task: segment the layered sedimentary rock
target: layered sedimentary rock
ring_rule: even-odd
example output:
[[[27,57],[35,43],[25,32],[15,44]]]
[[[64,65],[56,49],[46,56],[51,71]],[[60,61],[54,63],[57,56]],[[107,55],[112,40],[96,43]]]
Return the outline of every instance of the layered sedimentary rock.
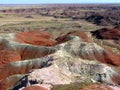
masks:
[[[49,54],[52,53],[51,49],[48,47],[49,48],[43,46],[49,46],[56,44],[55,43],[55,41],[50,39],[49,40],[50,36],[48,33],[44,32],[34,32],[30,31],[32,32],[26,32],[14,34],[9,34],[3,37],[1,37],[0,48],[0,66],[1,66],[10,62],[23,60],[28,59],[36,58],[44,56]],[[38,45],[39,46],[34,46],[34,45]],[[27,44],[24,44],[25,43]]]
[[[104,48],[93,42],[89,42],[90,39],[85,32],[71,32],[54,40],[51,41],[49,34],[42,32],[36,32],[31,31],[33,32],[24,32],[16,34],[9,34],[7,35],[3,38],[1,38],[1,50],[5,49],[14,51],[18,54],[19,58],[14,59],[13,58],[14,62],[7,59],[8,60],[6,63],[2,64],[2,68],[0,70],[0,81],[0,90],[12,89],[13,90],[32,90],[37,88],[38,90],[41,89],[46,90],[51,89],[58,85],[71,85],[71,83],[83,83],[88,80],[88,83],[94,83],[98,82],[107,84],[118,85],[120,84],[119,80],[118,80],[120,76],[120,72],[119,68],[120,64],[119,59],[120,61],[120,55],[113,52],[107,48]],[[16,53],[15,56],[13,57],[17,57]]]

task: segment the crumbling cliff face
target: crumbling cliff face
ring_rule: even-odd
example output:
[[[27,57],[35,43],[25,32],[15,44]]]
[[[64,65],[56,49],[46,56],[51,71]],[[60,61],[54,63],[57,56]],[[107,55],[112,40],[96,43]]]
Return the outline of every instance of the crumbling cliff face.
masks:
[[[34,89],[43,90],[50,90],[54,89],[57,85],[71,85],[71,83],[85,83],[94,84],[99,83],[103,84],[106,88],[111,86],[105,86],[106,84],[113,85],[119,85],[120,73],[119,67],[120,65],[120,55],[113,52],[107,48],[107,49],[101,46],[94,42],[90,42],[90,37],[84,32],[72,32],[60,37],[55,40],[51,40],[49,35],[43,32],[39,32],[37,33],[32,31],[32,33],[30,32],[24,32],[16,34],[9,34],[1,38],[1,46],[0,53],[4,49],[8,51],[9,50],[14,51],[18,55],[14,54],[13,58],[16,58],[14,59],[8,58],[6,63],[2,63],[2,58],[0,61],[1,61],[0,78],[0,90],[5,90],[9,89],[16,90],[36,90]],[[72,90],[79,90],[79,88],[76,88]],[[64,90],[69,90],[67,89],[61,89]],[[1,58],[3,57],[5,56],[1,56]],[[51,42],[50,44],[48,43]]]

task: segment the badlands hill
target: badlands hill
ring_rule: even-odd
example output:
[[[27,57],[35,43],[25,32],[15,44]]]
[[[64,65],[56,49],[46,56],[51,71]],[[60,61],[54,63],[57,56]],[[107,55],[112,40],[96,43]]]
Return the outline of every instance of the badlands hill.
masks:
[[[58,37],[54,40],[51,35],[47,32],[39,31],[34,31],[15,33],[11,33],[4,36],[0,37],[0,74],[0,90],[96,90],[100,89],[101,90],[120,90],[119,86],[120,84],[120,55],[119,53],[115,53],[113,49],[116,47],[111,47],[107,44],[101,44],[100,45],[99,40],[104,41],[104,38],[108,43],[110,39],[111,40],[113,41],[112,43],[116,45],[120,45],[120,43],[115,44],[115,42],[119,42],[120,39],[119,30],[118,28],[109,30],[103,28],[103,29],[92,32],[87,32],[73,31]],[[115,49],[119,52],[119,47]],[[106,37],[106,33],[107,35],[109,37]]]

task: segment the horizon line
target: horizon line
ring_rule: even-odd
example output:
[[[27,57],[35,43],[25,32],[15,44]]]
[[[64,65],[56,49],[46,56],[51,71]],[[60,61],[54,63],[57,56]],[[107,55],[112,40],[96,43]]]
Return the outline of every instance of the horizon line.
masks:
[[[120,4],[120,2],[118,3],[106,2],[105,3],[103,2],[101,3],[19,3],[21,4],[17,3],[8,3],[10,4],[6,3],[0,3],[0,5],[25,5],[23,4],[30,5],[36,5],[45,4],[43,5],[48,4]]]

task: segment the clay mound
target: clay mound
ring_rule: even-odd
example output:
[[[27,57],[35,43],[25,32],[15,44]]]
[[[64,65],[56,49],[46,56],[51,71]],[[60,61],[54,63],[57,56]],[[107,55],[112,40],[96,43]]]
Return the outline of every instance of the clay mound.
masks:
[[[112,51],[107,51],[109,50],[105,49],[94,43],[82,42],[80,42],[80,38],[75,36],[74,36],[73,40],[67,41],[69,42],[64,43],[51,47],[51,49],[46,47],[47,48],[41,48],[44,50],[46,50],[42,52],[52,51],[50,52],[54,54],[49,54],[47,57],[46,59],[46,57],[40,58],[29,59],[24,61],[14,62],[10,63],[5,65],[3,69],[0,70],[0,73],[2,73],[2,75],[0,75],[0,79],[3,79],[9,76],[17,74],[22,74],[27,73],[32,69],[36,69],[44,67],[49,66],[51,62],[54,62],[52,61],[57,59],[54,58],[50,59],[48,56],[51,55],[53,55],[50,57],[55,57],[59,59],[61,58],[61,56],[65,58],[60,61],[62,62],[62,60],[64,60],[68,58],[68,59],[72,57],[72,56],[75,57],[80,58],[86,62],[88,62],[85,60],[93,61],[97,61],[111,65],[118,66],[120,66],[120,62],[119,61],[120,55],[115,55],[117,54],[112,53]],[[38,50],[38,54],[39,56],[39,52],[41,49],[40,47],[35,48],[37,47],[32,46],[32,49],[36,48]],[[28,48],[29,50],[29,45]],[[66,55],[68,56],[63,56]],[[7,69],[9,68],[10,70]],[[16,69],[17,67],[17,71]],[[32,50],[31,51],[32,53]]]
[[[21,60],[21,57],[18,52],[17,52],[13,50],[8,49],[3,45],[1,43],[0,48],[0,68],[4,65],[10,62],[18,61]]]
[[[55,41],[51,39],[49,38],[51,38],[50,34],[46,32],[36,31],[31,31],[29,32],[24,32],[13,34],[9,34],[5,36],[3,37],[5,38],[0,38],[1,42],[0,43],[0,68],[2,68],[2,66],[6,64],[11,62],[23,60],[28,59],[39,58],[47,55],[55,51],[51,51],[51,48],[47,47],[44,46],[50,46],[55,45],[56,41]],[[32,46],[35,45],[39,45],[39,47],[37,46]]]
[[[116,66],[120,66],[120,54],[113,53],[110,49],[106,48],[104,48],[106,52],[105,54],[104,52],[104,59],[103,60],[105,61],[101,61],[106,63],[109,64]]]
[[[75,37],[74,37],[73,41],[71,40],[65,43],[67,44],[64,46],[64,48],[67,52],[72,53],[70,54],[76,56],[74,57],[79,57],[83,59],[92,60],[98,60],[100,62],[113,65],[118,66],[120,66],[120,61],[119,63],[120,58],[120,54],[113,53],[110,49],[106,48],[104,48],[94,43],[84,42],[80,40],[82,39]]]
[[[99,39],[103,39],[112,40],[120,40],[120,28],[116,28],[112,29],[103,28],[95,31],[92,31],[92,35]]]
[[[51,39],[51,35],[49,33],[40,31],[30,31],[28,32],[24,32],[16,33],[15,37],[15,41],[22,43],[25,43],[35,45],[49,46],[52,46],[56,44],[56,42],[55,41]]]
[[[1,66],[10,62],[18,61],[22,59],[21,58],[20,56],[17,52],[13,51],[4,50],[0,50],[0,66]]]
[[[2,73],[2,75],[0,75],[0,79],[6,78],[7,77],[11,75],[20,74],[28,73],[30,71],[28,70],[35,69],[40,68],[40,67],[45,65],[46,67],[45,63],[45,60],[47,60],[49,61],[49,58],[48,58],[44,60],[42,57],[41,59],[39,58],[42,54],[42,56],[51,55],[52,53],[53,57],[57,55],[54,55],[56,52],[60,50],[61,53],[57,54],[61,56],[62,54],[66,54],[66,51],[69,56],[69,54],[71,55],[75,57],[76,57],[80,58],[84,60],[88,60],[92,61],[96,60],[100,62],[112,65],[119,66],[120,66],[120,62],[119,61],[120,55],[118,55],[109,50],[105,49],[98,45],[94,43],[83,42],[82,43],[80,38],[76,36],[73,36],[73,40],[72,38],[71,40],[61,44],[51,47],[32,46],[26,45],[26,47],[24,46],[20,45],[15,48],[20,48],[22,54],[19,55],[22,55],[22,60],[23,60],[23,58],[28,60],[23,61],[16,62],[10,63],[5,65],[3,69],[1,69],[0,73]],[[20,69],[16,71],[16,67]],[[11,71],[7,70],[8,68],[12,70]],[[26,48],[23,48],[21,47],[25,47]],[[70,55],[69,57],[71,57]],[[46,52],[48,53],[45,53]]]
[[[22,61],[11,62],[3,66],[3,67],[0,71],[0,73],[2,73],[0,76],[0,80],[1,80],[13,75],[22,74],[28,73],[30,70],[35,69],[39,69],[45,67],[47,67],[51,65],[53,60],[52,57],[42,57],[44,58],[39,58],[26,60]]]
[[[57,38],[56,37],[56,41],[60,44],[61,43],[63,43],[71,39],[70,35],[71,36],[76,36],[80,37],[83,41],[88,42],[89,41],[89,37],[88,37],[87,33],[80,31],[73,31],[71,32],[70,32],[64,35]]]

